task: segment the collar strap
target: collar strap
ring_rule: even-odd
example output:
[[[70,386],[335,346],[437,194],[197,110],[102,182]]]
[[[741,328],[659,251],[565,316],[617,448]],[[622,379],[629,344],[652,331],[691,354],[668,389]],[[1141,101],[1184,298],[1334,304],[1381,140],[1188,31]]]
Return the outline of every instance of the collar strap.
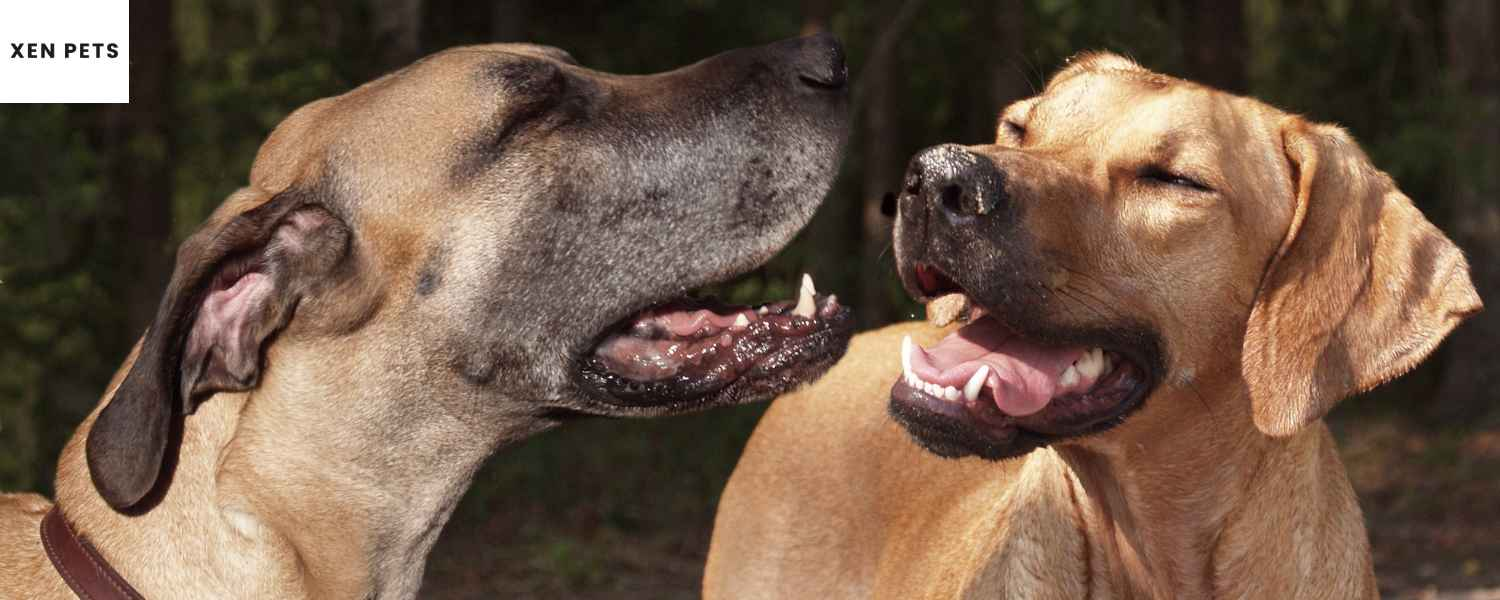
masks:
[[[42,520],[40,529],[41,539],[46,553],[54,567],[74,593],[84,600],[143,600],[142,596],[111,567],[87,540],[80,537],[55,504]]]

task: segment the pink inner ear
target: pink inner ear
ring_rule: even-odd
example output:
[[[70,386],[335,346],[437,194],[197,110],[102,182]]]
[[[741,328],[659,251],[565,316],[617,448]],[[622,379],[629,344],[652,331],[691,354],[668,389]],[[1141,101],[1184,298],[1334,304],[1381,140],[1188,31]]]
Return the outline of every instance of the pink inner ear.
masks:
[[[247,272],[226,288],[212,290],[203,301],[186,344],[184,361],[188,363],[197,361],[210,376],[222,374],[237,382],[248,383],[258,365],[258,342],[250,334],[249,327],[252,320],[260,316],[272,292],[273,284],[271,277],[262,272]]]

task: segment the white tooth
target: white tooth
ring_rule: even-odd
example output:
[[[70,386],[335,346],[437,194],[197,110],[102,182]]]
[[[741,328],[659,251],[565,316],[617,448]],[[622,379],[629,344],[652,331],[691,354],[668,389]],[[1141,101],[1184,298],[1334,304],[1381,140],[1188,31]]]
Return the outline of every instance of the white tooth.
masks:
[[[750,323],[749,319],[748,319],[744,313],[740,313],[737,317],[732,326],[735,328],[739,329],[747,327]]]
[[[956,388],[951,386],[943,387],[943,398],[949,401],[956,401],[960,396],[960,391]]]
[[[983,365],[979,370],[974,373],[964,387],[963,394],[966,399],[970,401],[977,400],[979,394],[986,382],[989,369],[988,365]]]
[[[1091,378],[1100,377],[1100,372],[1104,370],[1104,353],[1096,348],[1090,350],[1081,357],[1079,357],[1079,362],[1073,364],[1079,368],[1079,376]]]
[[[757,309],[758,314],[763,315],[767,315],[770,309],[766,306],[762,306]]]
[[[1074,365],[1069,365],[1061,375],[1058,382],[1060,387],[1066,388],[1075,385],[1079,379],[1079,370],[1076,364]],[[1082,364],[1084,361],[1080,360],[1078,364]]]
[[[928,394],[938,398],[942,398],[942,386],[940,386],[935,383],[926,383],[925,387]]]
[[[798,302],[793,311],[794,314],[805,318],[813,318],[816,307],[814,298],[815,290],[812,286],[812,281],[810,277],[804,274],[803,284],[799,296]]]
[[[901,357],[903,372],[909,377],[914,377],[912,366],[912,357],[914,350],[914,344],[910,336],[905,336],[902,341],[901,348]]]

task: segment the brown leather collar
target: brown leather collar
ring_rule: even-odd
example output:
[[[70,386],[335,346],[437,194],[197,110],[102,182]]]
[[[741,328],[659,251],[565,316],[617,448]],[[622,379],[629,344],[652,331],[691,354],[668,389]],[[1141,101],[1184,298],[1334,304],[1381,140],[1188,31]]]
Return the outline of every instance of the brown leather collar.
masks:
[[[70,588],[83,600],[143,600],[142,596],[111,567],[86,539],[80,537],[55,504],[41,522],[40,533],[45,551],[52,564]]]

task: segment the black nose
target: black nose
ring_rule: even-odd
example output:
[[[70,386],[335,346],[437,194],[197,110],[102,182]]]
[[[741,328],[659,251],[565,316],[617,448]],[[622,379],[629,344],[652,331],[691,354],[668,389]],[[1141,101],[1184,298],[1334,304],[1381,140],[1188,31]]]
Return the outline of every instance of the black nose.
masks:
[[[792,65],[792,71],[801,82],[811,87],[835,90],[844,88],[848,81],[848,75],[843,48],[836,38],[826,32],[785,41],[776,45],[786,44],[784,48]]]
[[[1009,200],[1005,187],[1005,177],[992,161],[952,143],[924,149],[914,157],[909,165],[904,184],[905,192],[916,196],[922,204],[954,216],[982,216],[991,214],[1005,207]]]

